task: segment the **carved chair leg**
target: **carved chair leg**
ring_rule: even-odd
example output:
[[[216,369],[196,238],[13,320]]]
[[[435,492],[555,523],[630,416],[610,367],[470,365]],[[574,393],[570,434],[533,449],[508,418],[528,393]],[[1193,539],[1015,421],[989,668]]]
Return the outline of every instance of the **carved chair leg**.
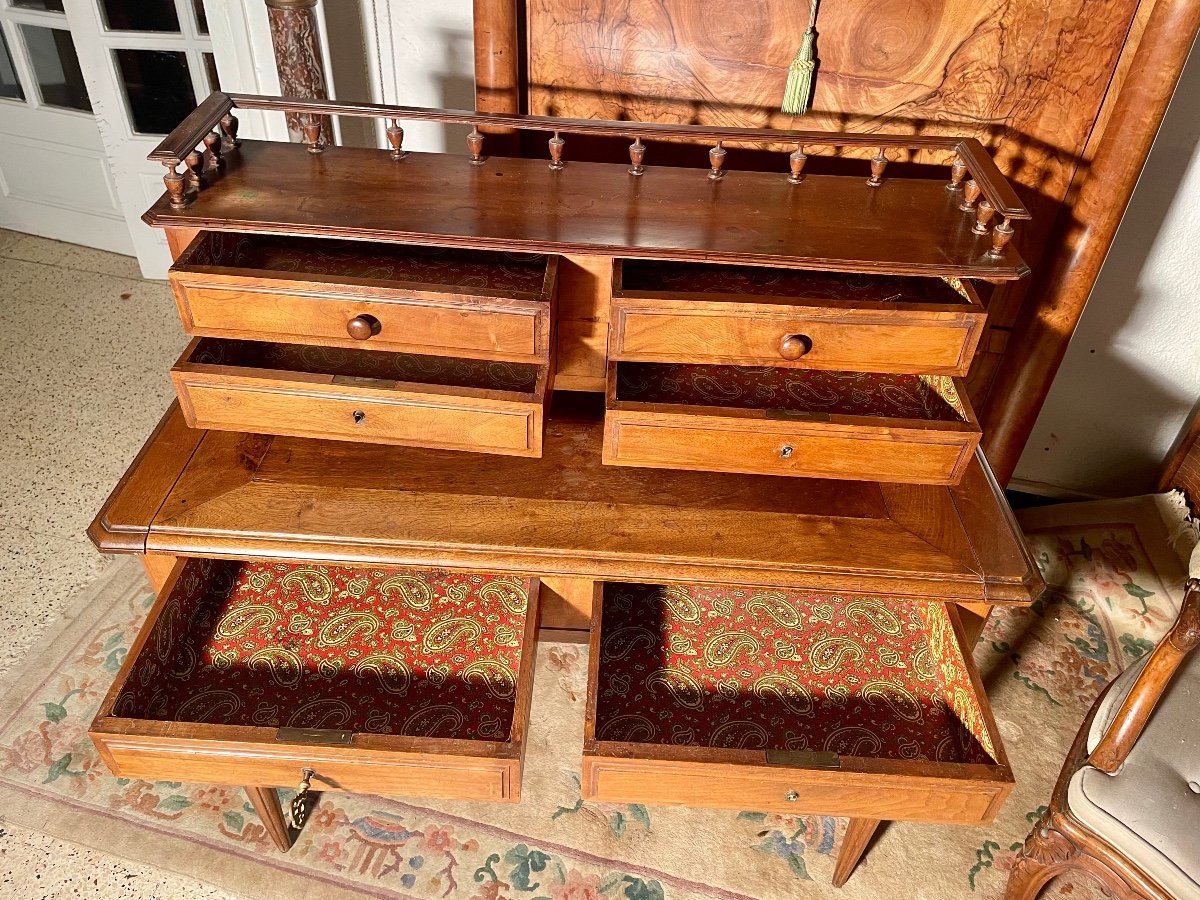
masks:
[[[276,789],[269,787],[247,786],[244,789],[252,805],[278,848],[286,853],[293,844],[293,838],[288,824],[284,817],[282,807]]]
[[[1073,868],[1079,855],[1079,849],[1072,840],[1053,825],[1053,810],[1048,810],[1035,824],[1016,857],[1007,884],[1005,900],[1034,900],[1052,878]]]
[[[849,821],[836,862],[832,881],[833,887],[840,887],[844,885],[857,865],[873,835],[881,823],[879,819],[868,819],[856,818]]]

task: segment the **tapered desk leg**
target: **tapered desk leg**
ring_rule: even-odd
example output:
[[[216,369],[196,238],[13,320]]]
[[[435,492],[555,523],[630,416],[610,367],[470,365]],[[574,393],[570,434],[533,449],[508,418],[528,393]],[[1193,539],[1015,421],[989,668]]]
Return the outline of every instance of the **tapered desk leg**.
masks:
[[[838,855],[832,880],[833,886],[840,887],[844,885],[857,865],[873,835],[881,823],[881,820],[856,818],[849,821]]]
[[[293,842],[290,829],[283,815],[282,807],[276,789],[269,787],[246,786],[244,790],[267,831],[279,849],[285,853],[289,850]]]

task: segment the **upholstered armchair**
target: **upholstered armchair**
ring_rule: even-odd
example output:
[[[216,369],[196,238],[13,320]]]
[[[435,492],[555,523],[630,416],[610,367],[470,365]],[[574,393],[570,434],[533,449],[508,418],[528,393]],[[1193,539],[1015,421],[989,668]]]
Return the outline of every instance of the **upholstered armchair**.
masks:
[[[1196,574],[1200,551],[1192,556],[1192,574],[1178,619],[1152,652],[1110,684],[1089,713],[1075,741],[1057,783],[1049,807],[1028,836],[1012,870],[1007,889],[1007,900],[1032,900],[1053,876],[1079,869],[1097,877],[1116,897],[1161,900],[1200,900],[1200,654],[1187,655],[1200,643],[1200,581]]]

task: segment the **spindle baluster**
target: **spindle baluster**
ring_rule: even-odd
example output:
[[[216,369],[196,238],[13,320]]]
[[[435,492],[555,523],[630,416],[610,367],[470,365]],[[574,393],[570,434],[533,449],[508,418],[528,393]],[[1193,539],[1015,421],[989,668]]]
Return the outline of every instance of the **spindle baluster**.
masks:
[[[551,160],[549,167],[551,170],[558,171],[563,169],[565,164],[562,160],[563,149],[565,145],[565,141],[556,130],[548,143]]]
[[[172,159],[162,162],[168,171],[163,178],[165,186],[170,198],[170,205],[176,209],[182,209],[188,205],[186,190],[185,178],[178,170],[179,160]]]
[[[881,186],[883,182],[883,175],[889,161],[884,151],[883,147],[878,148],[876,156],[872,158],[870,162],[871,174],[867,181],[868,186],[875,187]]]
[[[1007,215],[1003,220],[992,229],[992,248],[987,255],[993,258],[1000,258],[1004,256],[1005,248],[1012,239],[1015,231],[1010,219]]]
[[[635,137],[634,141],[629,147],[629,153],[631,164],[629,174],[637,176],[643,175],[645,170],[643,163],[646,151],[645,145],[640,141],[640,137]]]
[[[994,206],[987,199],[982,199],[978,204],[976,211],[976,221],[972,229],[975,234],[983,235],[989,232],[989,223],[996,211]]]
[[[471,157],[471,164],[477,166],[483,164],[484,160],[482,156],[482,152],[484,140],[484,135],[478,131],[478,127],[473,127],[472,131],[468,134],[467,139],[468,146]]]
[[[227,113],[220,121],[220,125],[229,147],[234,148],[239,147],[241,142],[238,136],[239,121],[237,117],[231,113]]]
[[[391,148],[391,158],[398,161],[404,159],[407,155],[407,151],[403,150],[402,145],[404,137],[404,130],[400,124],[400,120],[396,119],[392,119],[390,124],[386,130],[386,136]]]
[[[204,135],[203,142],[210,155],[210,167],[219,170],[222,168],[222,159],[221,155],[222,137],[216,130]]]
[[[804,151],[804,145],[797,143],[797,148],[789,156],[789,164],[790,174],[788,177],[788,182],[795,185],[800,183],[804,180],[803,171],[807,160],[807,156]]]
[[[724,177],[723,167],[727,151],[723,148],[723,141],[717,141],[716,145],[710,149],[708,153],[711,169],[708,177],[713,180],[719,180]]]
[[[967,169],[966,163],[957,154],[951,166],[951,177],[950,182],[946,185],[946,189],[950,191],[958,191],[962,185],[962,181],[965,176]]]
[[[312,154],[321,154],[325,148],[322,139],[321,132],[322,130],[320,121],[315,117],[310,117],[302,126],[302,130],[305,140],[308,145],[308,152]]]
[[[965,212],[973,212],[976,202],[981,194],[981,190],[975,179],[970,179],[965,183],[964,190],[964,197],[959,209]]]
[[[203,172],[204,160],[202,155],[198,150],[194,150],[188,154],[185,160],[185,164],[188,170],[189,180],[194,187],[198,192],[203,186]]]

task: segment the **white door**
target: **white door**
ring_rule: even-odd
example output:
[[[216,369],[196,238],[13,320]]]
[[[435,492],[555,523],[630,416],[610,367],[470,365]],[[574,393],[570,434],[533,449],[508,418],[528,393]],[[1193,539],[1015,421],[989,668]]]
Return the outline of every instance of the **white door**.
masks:
[[[119,204],[144,276],[163,278],[170,259],[163,233],[140,222],[141,214],[163,193],[162,167],[148,162],[145,157],[209,92],[220,87],[203,0],[60,0],[65,6],[115,182]]]
[[[0,0],[0,227],[127,254],[133,252],[133,245],[116,195],[105,152],[62,0]]]

